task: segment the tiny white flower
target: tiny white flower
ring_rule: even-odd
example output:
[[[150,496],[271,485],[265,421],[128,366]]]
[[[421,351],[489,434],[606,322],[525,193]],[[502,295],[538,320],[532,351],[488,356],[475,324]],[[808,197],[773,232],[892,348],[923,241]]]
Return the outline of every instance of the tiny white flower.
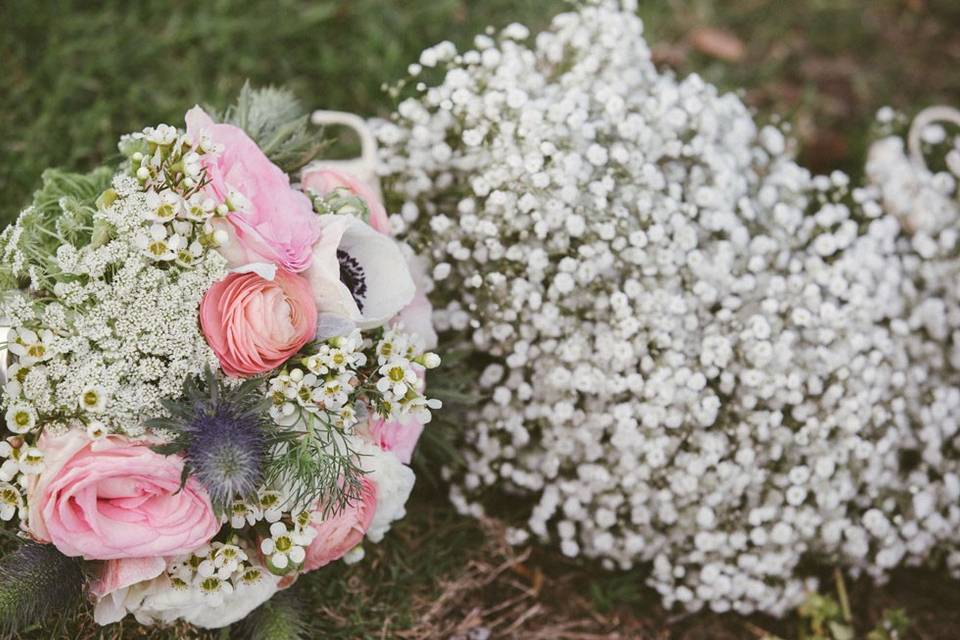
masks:
[[[103,411],[107,404],[107,400],[106,393],[103,387],[99,385],[87,385],[81,392],[79,398],[79,404],[80,408],[92,413],[99,413]]]
[[[14,403],[6,410],[6,426],[12,432],[18,434],[24,434],[33,430],[37,423],[37,412],[32,406],[20,403]]]
[[[0,520],[6,521],[10,521],[18,512],[24,508],[23,498],[19,490],[13,485],[7,482],[0,482]]]

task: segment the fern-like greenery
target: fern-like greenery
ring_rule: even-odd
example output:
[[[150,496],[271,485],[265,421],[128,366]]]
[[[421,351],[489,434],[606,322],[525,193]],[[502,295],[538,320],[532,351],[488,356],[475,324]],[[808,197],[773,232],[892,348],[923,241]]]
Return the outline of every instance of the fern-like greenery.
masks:
[[[248,82],[242,88],[237,102],[222,114],[221,120],[244,130],[258,145],[271,161],[289,174],[301,168],[318,155],[324,144],[318,132],[311,130],[308,115],[292,92],[286,89],[271,87],[253,89]]]
[[[190,476],[196,477],[207,490],[217,511],[223,514],[234,499],[255,500],[258,487],[285,487],[289,493],[288,501],[283,506],[291,510],[303,509],[318,503],[323,504],[327,513],[336,513],[361,496],[363,472],[360,457],[351,446],[349,438],[328,419],[303,412],[303,429],[278,425],[270,418],[261,378],[253,378],[233,388],[219,381],[210,369],[203,378],[188,378],[184,384],[182,396],[176,400],[161,400],[167,416],[146,420],[143,426],[166,431],[173,437],[171,441],[154,447],[155,451],[164,455],[185,453],[183,482]]]
[[[79,560],[64,556],[54,546],[25,542],[0,559],[0,637],[6,637],[31,625],[48,622],[63,615],[72,615],[81,605],[85,577],[83,567]]]

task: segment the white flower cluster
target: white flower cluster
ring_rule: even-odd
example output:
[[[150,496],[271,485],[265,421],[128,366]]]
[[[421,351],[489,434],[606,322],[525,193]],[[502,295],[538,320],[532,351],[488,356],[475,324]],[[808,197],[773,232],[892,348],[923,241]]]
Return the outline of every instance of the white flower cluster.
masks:
[[[17,295],[5,301],[1,315],[13,325],[9,349],[14,358],[6,385],[7,424],[15,433],[25,433],[18,425],[11,425],[11,419],[28,419],[31,429],[41,421],[73,416],[89,424],[97,422],[116,432],[139,433],[141,419],[157,415],[162,397],[177,397],[185,379],[219,363],[204,339],[196,319],[199,302],[209,287],[226,273],[225,262],[216,251],[203,252],[188,269],[169,267],[138,251],[135,240],[149,222],[151,198],[132,177],[120,175],[115,179],[112,202],[93,214],[94,225],[111,229],[112,238],[78,248],[64,241],[56,252],[56,266],[61,276],[55,283],[31,282],[36,291],[51,289],[55,299],[36,301]],[[18,224],[6,238],[3,260],[9,263],[19,264]]]
[[[208,249],[227,242],[227,231],[214,229],[212,222],[215,216],[224,217],[233,207],[232,202],[246,202],[240,193],[231,192],[226,202],[218,204],[202,191],[208,179],[202,164],[202,155],[222,152],[206,135],[198,140],[170,125],[163,124],[123,137],[119,147],[129,157],[132,173],[138,181],[146,199],[141,220],[149,223],[135,230],[134,244],[149,259],[159,262],[175,261],[181,267],[192,267]]]
[[[171,585],[175,590],[192,590],[198,595],[207,599],[205,604],[210,607],[222,606],[224,597],[232,594],[238,587],[255,585],[264,579],[266,570],[250,561],[247,552],[237,544],[227,544],[220,542],[213,542],[197,550],[188,556],[169,562],[166,572]]]
[[[440,359],[435,353],[422,351],[418,336],[395,329],[387,329],[376,343],[363,337],[359,329],[354,329],[349,335],[331,338],[318,344],[314,352],[301,359],[299,367],[285,368],[269,381],[268,393],[272,403],[270,414],[279,425],[291,426],[300,423],[308,415],[328,420],[339,429],[348,431],[372,412],[385,420],[397,420],[414,414],[424,424],[431,420],[431,411],[441,407],[440,401],[424,397],[422,378],[424,370],[439,367]],[[364,350],[370,351],[369,359]]]
[[[826,557],[879,578],[894,565],[921,563],[943,549],[960,568],[960,457],[955,452],[960,403],[954,368],[960,365],[956,180],[944,173],[930,179],[948,204],[950,224],[937,236],[902,236],[896,217],[885,215],[883,185],[852,188],[843,174],[813,177],[790,158],[788,140],[776,126],[759,127],[743,103],[692,76],[682,79],[656,71],[632,6],[600,1],[559,17],[529,45],[525,28],[511,25],[499,37],[479,36],[474,49],[460,54],[447,42],[426,51],[410,74],[440,73],[437,85],[417,84],[418,95],[402,102],[393,121],[376,123],[389,185],[404,204],[394,222],[432,264],[437,325],[479,353],[478,383],[488,400],[471,415],[464,432],[465,471],[450,470],[453,501],[461,511],[478,515],[503,492],[536,496],[537,502],[511,539],[519,543],[532,536],[557,543],[566,555],[600,558],[608,568],[652,567],[645,577],[669,605],[780,614],[802,601],[808,585],[797,569],[806,557]]]

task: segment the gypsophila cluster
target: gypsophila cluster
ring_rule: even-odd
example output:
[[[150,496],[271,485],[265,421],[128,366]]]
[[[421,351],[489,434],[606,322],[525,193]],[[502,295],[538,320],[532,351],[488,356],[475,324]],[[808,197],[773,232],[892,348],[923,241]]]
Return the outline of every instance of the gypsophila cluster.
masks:
[[[599,558],[607,568],[651,567],[646,579],[670,606],[782,614],[802,601],[809,586],[797,569],[806,557],[839,558],[845,567],[880,578],[896,565],[922,563],[943,549],[960,569],[960,477],[952,450],[960,414],[960,394],[953,368],[960,364],[956,180],[946,172],[930,176],[877,155],[871,170],[878,182],[855,188],[842,173],[814,177],[794,162],[782,127],[758,125],[742,102],[692,76],[682,79],[655,69],[632,5],[597,1],[555,18],[549,29],[533,38],[519,24],[476,38],[473,49],[459,53],[448,42],[430,48],[410,70],[417,94],[401,102],[393,120],[377,123],[385,172],[403,208],[394,221],[431,262],[437,326],[478,354],[477,387],[488,400],[470,415],[463,432],[465,470],[449,470],[454,505],[477,516],[505,492],[535,497],[535,504],[508,537],[518,545],[531,537],[557,544],[566,555]],[[912,203],[920,182],[936,205],[941,234],[904,237],[889,202]]]

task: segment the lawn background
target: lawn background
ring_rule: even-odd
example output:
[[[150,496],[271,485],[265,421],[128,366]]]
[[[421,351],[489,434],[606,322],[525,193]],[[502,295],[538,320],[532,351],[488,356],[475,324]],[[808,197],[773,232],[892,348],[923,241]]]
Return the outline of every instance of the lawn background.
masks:
[[[44,167],[57,166],[84,171],[114,157],[118,135],[160,122],[181,124],[184,111],[194,104],[227,105],[245,81],[290,86],[308,106],[353,111],[367,116],[388,114],[393,105],[381,90],[382,83],[398,79],[423,48],[445,38],[464,46],[485,27],[519,21],[537,29],[568,5],[560,0],[276,0],[268,2],[155,0],[87,2],[32,0],[0,0],[0,226],[10,222],[28,199]],[[955,0],[647,0],[640,7],[657,62],[683,73],[697,72],[726,89],[739,91],[764,116],[779,112],[793,125],[803,163],[820,172],[839,168],[860,175],[873,113],[887,103],[910,113],[937,101],[960,106],[960,3]],[[478,524],[452,515],[441,488],[422,478],[405,521],[359,567],[338,567],[313,574],[299,586],[316,638],[458,637],[483,640],[483,628],[494,638],[601,638],[614,637],[689,638],[760,637],[771,631],[786,637],[797,636],[798,621],[744,620],[723,616],[684,616],[659,610],[654,596],[642,588],[640,575],[603,574],[541,550],[509,550],[499,542],[497,523]],[[870,629],[887,607],[904,606],[912,621],[912,638],[958,638],[960,599],[956,584],[931,573],[899,574],[892,586],[881,590],[861,582],[850,584],[858,630]],[[191,637],[186,629],[148,633],[130,622],[99,631],[84,614],[61,629],[34,629],[27,637]]]

